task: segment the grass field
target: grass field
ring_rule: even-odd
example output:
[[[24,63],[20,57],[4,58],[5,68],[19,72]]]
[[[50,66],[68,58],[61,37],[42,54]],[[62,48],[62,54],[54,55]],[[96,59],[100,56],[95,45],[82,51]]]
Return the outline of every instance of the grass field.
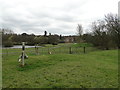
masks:
[[[117,88],[118,86],[118,51],[116,50],[109,50],[105,51],[97,51],[91,52],[84,54],[83,53],[79,54],[62,54],[42,55],[37,55],[30,53],[28,53],[29,59],[26,59],[26,63],[25,67],[19,67],[18,58],[19,54],[13,55],[8,55],[6,58],[4,55],[2,63],[3,72],[2,74],[3,82],[3,88]],[[13,51],[17,49],[12,49]]]

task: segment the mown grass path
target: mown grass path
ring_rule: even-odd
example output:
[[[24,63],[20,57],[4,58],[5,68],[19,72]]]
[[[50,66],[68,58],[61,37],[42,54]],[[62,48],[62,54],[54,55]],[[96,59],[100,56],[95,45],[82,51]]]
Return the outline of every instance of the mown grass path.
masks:
[[[3,72],[3,88],[117,88],[118,86],[118,51],[116,50],[109,50],[107,51],[97,51],[91,52],[84,54],[62,54],[46,55],[42,55],[28,54],[29,58],[26,62],[27,63],[25,67],[19,67],[19,65],[17,61],[18,56],[16,55],[7,55],[9,56],[3,58],[2,64]]]

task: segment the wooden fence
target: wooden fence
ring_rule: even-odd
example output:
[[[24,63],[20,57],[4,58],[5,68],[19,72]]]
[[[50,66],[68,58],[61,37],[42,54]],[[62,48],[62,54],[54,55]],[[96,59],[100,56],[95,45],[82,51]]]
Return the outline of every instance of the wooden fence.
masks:
[[[82,54],[90,52],[95,50],[95,48],[91,47],[71,47],[63,46],[61,47],[38,47],[37,49],[35,48],[27,48],[25,52],[29,55],[29,54],[32,55],[30,54],[35,55],[40,55],[55,54]],[[11,55],[20,55],[22,51],[21,49],[4,49],[2,53],[2,56]]]

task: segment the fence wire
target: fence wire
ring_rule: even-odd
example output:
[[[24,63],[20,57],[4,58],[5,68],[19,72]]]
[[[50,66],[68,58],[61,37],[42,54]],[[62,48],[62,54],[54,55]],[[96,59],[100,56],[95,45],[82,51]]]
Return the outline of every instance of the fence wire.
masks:
[[[40,55],[55,54],[78,54],[87,53],[93,51],[95,51],[95,48],[91,47],[85,47],[85,49],[84,51],[84,47],[73,47],[63,46],[61,47],[38,47],[37,49],[35,48],[26,49],[25,51],[27,55],[28,54],[32,55],[30,54],[35,55]],[[4,49],[2,53],[2,56],[13,55],[20,55],[22,53],[22,49]]]

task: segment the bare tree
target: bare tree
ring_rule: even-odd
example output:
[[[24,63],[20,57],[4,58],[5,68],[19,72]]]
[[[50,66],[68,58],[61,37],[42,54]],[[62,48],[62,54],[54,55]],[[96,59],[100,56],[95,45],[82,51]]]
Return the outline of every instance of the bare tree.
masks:
[[[78,24],[77,29],[78,34],[81,38],[83,31],[83,29],[81,24]]]
[[[81,24],[78,24],[77,29],[77,33],[79,37],[78,40],[78,42],[81,42],[82,38],[83,28]]]
[[[13,46],[13,41],[12,40],[14,32],[12,30],[3,28],[1,29],[2,35],[2,45],[6,47]]]
[[[12,30],[4,28],[1,29],[3,35],[4,34],[14,34],[14,32]]]
[[[108,51],[109,48],[110,36],[109,36],[106,28],[105,27],[105,21],[103,20],[99,20],[95,22],[93,22],[91,27],[93,31],[93,37],[95,37],[91,39],[93,39],[92,42],[94,45],[100,47],[102,49],[107,49]]]
[[[47,31],[44,31],[44,35],[46,38],[47,34]]]
[[[93,33],[84,35],[85,42],[86,41],[87,41],[91,43],[95,46],[100,47],[102,49],[107,49],[114,48],[118,47],[120,50],[120,24],[118,20],[118,15],[110,14],[108,14],[104,16],[106,17],[101,20],[96,21],[92,23],[91,28],[92,32]]]
[[[117,14],[115,15],[110,13],[110,14],[105,15],[106,26],[106,30],[107,29],[109,34],[111,35],[113,40],[119,49],[120,49],[120,25],[118,19],[118,15]]]

